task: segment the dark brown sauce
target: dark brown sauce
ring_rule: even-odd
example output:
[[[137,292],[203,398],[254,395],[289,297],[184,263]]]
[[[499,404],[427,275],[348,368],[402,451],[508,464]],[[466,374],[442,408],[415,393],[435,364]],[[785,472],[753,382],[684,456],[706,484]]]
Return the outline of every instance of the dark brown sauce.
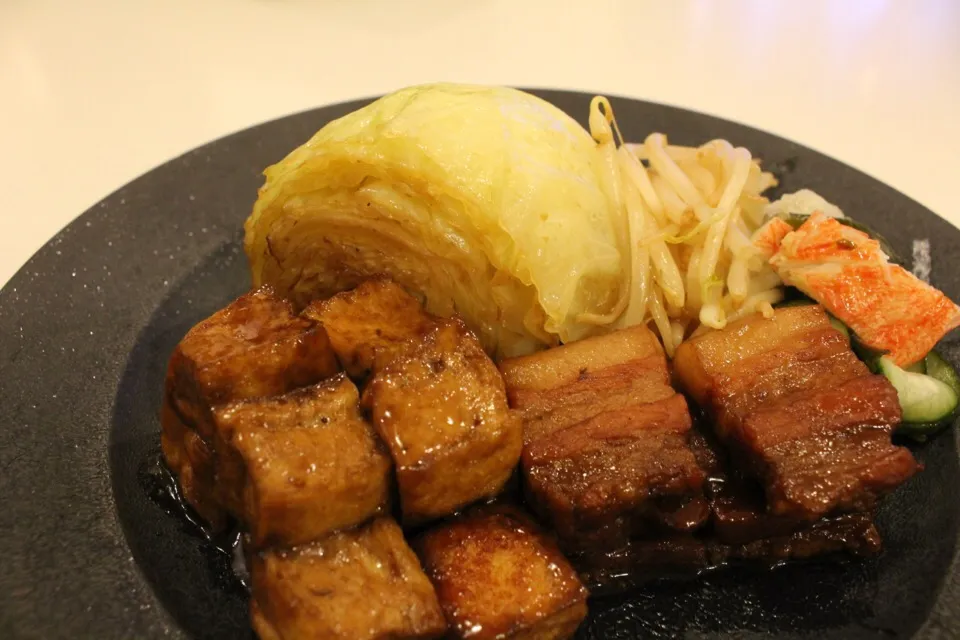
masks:
[[[239,588],[249,589],[249,577],[244,556],[241,531],[235,526],[223,532],[213,534],[183,498],[175,476],[166,464],[161,453],[158,451],[150,455],[138,474],[141,485],[152,502],[158,505],[165,513],[179,521],[184,532],[203,541],[204,545],[209,549],[213,575],[223,576],[227,572],[222,586],[228,590]],[[225,561],[230,571],[224,572]]]
[[[638,561],[632,566],[617,559],[619,550],[597,554],[593,558],[606,557],[609,561],[594,562],[589,569],[581,569],[581,578],[590,590],[592,597],[613,598],[641,589],[665,583],[687,583],[728,569],[737,568],[755,571],[772,571],[786,565],[804,564],[826,561],[844,562],[846,554],[838,552],[810,559],[761,559],[745,560],[725,558],[701,534],[710,532],[701,531],[689,541],[699,543],[700,550],[673,549],[673,557],[663,558],[662,552],[670,553],[672,549],[665,549],[651,556],[649,561]],[[236,526],[223,533],[212,533],[182,497],[176,478],[158,451],[141,466],[140,481],[148,497],[166,513],[180,522],[184,532],[199,539],[209,551],[211,573],[219,578],[217,582],[226,590],[249,590],[249,579],[242,542],[242,532]],[[503,494],[490,500],[508,502],[526,508],[517,477],[513,477]],[[726,482],[727,478],[710,476],[707,480],[708,485],[718,486]],[[582,558],[571,556],[571,561],[576,567]]]

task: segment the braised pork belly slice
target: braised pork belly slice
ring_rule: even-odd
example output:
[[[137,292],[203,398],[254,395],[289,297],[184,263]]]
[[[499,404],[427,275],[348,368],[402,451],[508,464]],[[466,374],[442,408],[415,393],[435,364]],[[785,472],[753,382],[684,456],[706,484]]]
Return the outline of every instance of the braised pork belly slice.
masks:
[[[445,634],[446,624],[433,587],[421,568],[416,556],[404,540],[400,527],[389,518],[379,518],[359,528],[337,532],[314,542],[289,549],[277,549],[251,554],[249,561],[251,581],[251,625],[262,640],[313,640],[319,638],[351,640],[380,640],[437,638]]]
[[[215,530],[225,523],[227,511],[237,511],[237,504],[223,504],[213,479],[217,458],[212,417],[213,407],[236,400],[273,395],[316,382],[337,373],[338,365],[324,329],[313,321],[296,316],[289,302],[279,297],[267,286],[245,295],[192,328],[176,347],[168,365],[161,418],[162,447],[166,461],[180,482],[185,499]]]
[[[215,413],[219,459],[217,479],[222,491],[232,490],[237,496],[232,502],[240,505],[239,518],[249,534],[254,549],[270,545],[292,546],[313,540],[340,528],[356,525],[388,510],[391,485],[391,463],[385,448],[359,413],[357,389],[343,373],[322,383],[270,398],[239,401],[218,408]]]
[[[786,561],[807,559],[844,553],[856,556],[869,556],[878,553],[881,547],[880,538],[869,513],[854,513],[828,517],[804,526],[798,531],[759,539],[743,544],[726,544],[711,536],[680,535],[658,539],[635,539],[617,548],[596,548],[570,557],[592,595],[609,595],[623,592],[662,578],[692,578],[702,571],[730,564],[742,564],[761,567],[771,567]]]
[[[765,486],[769,510],[773,513],[803,517],[820,516],[836,511],[855,511],[873,508],[878,496],[888,493],[916,472],[917,464],[908,449],[891,445],[891,431],[901,418],[896,392],[884,377],[868,375],[827,390],[786,397],[755,411],[743,422],[738,440],[746,446],[753,467]]]
[[[666,399],[676,392],[670,387],[665,357],[657,339],[646,327],[638,326],[602,336],[587,339],[534,354],[505,360],[500,365],[506,384],[510,405],[521,414],[524,424],[524,441],[529,444],[541,437],[590,418],[599,413]]]
[[[687,534],[656,539],[633,539],[617,547],[594,547],[570,558],[593,596],[611,595],[631,590],[658,579],[682,579],[695,577],[699,573],[711,567],[710,554],[707,543],[702,539]]]
[[[734,477],[711,483],[710,497],[711,522],[713,535],[721,544],[738,545],[772,537],[788,535],[808,525],[804,520],[794,517],[772,514],[767,511],[765,496],[762,488],[758,483]]]
[[[389,364],[380,366],[364,390],[363,402],[377,431],[389,449],[395,465],[404,523],[416,523],[447,515],[473,502],[499,493],[518,461],[522,445],[521,421],[508,409],[502,377],[477,340],[458,317],[440,321],[420,339],[409,341]]]
[[[501,362],[511,406],[523,416],[525,445],[522,466],[527,497],[540,517],[555,527],[565,549],[573,550],[594,546],[619,546],[635,535],[658,535],[665,531],[691,531],[703,524],[709,513],[702,495],[703,473],[688,443],[691,421],[685,400],[670,387],[665,355],[655,335],[643,325]]]
[[[827,517],[792,533],[764,538],[740,545],[711,545],[710,550],[712,564],[719,564],[731,561],[749,561],[772,565],[785,561],[806,559],[843,552],[858,556],[874,555],[881,550],[881,540],[870,513],[860,512]]]
[[[327,300],[314,302],[303,311],[303,315],[322,324],[327,332],[334,350],[347,373],[355,379],[365,379],[372,370],[378,351],[382,359],[391,360],[393,355],[406,341],[423,335],[434,325],[434,318],[425,312],[418,301],[397,284],[387,279],[378,278],[366,281],[354,289],[338,294]]]
[[[653,532],[672,523],[684,530],[695,528],[707,518],[706,509],[692,509],[693,521],[671,512],[684,509],[689,501],[700,497],[704,480],[704,474],[688,444],[690,418],[684,397],[675,394],[665,400],[602,413],[582,422],[539,439],[525,447],[522,461],[529,501],[541,517],[555,528],[567,549],[575,549],[585,546],[617,544],[634,535]]]
[[[713,418],[713,429],[733,455],[737,463],[761,482],[766,492],[768,507],[773,513],[813,521],[833,512],[869,509],[877,498],[909,478],[918,468],[909,450],[892,445],[891,434],[901,417],[895,390],[883,377],[871,375],[818,305],[779,308],[771,320],[757,315],[687,341],[679,347],[674,362],[675,373],[682,386]]]
[[[477,640],[510,639],[558,640],[572,637],[587,612],[587,593],[576,573],[551,539],[533,523],[529,516],[513,506],[495,504],[476,508],[423,534],[414,545],[434,586],[450,627],[449,638],[469,638]]]

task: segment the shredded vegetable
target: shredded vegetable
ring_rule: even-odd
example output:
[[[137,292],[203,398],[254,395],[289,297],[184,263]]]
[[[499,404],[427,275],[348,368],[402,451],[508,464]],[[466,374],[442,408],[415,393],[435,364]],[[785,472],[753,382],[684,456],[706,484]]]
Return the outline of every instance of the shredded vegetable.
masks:
[[[613,208],[622,217],[622,243],[629,258],[630,272],[625,297],[608,315],[586,317],[584,321],[621,326],[651,323],[671,356],[688,331],[701,326],[718,329],[733,320],[755,312],[772,314],[772,305],[782,300],[782,283],[754,245],[754,235],[763,222],[768,200],[761,194],[777,182],[746,149],[717,139],[698,147],[671,145],[663,133],[650,133],[642,144],[623,143],[609,100],[598,96],[592,101],[589,120],[590,132],[600,151],[603,187]]]

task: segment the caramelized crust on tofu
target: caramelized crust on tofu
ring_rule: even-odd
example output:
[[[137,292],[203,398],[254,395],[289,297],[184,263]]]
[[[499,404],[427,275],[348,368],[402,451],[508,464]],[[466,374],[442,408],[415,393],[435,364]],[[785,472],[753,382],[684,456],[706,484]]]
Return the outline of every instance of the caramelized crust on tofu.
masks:
[[[420,522],[445,515],[477,500],[498,494],[518,462],[522,444],[521,423],[508,409],[502,378],[498,370],[459,318],[440,320],[421,340],[411,341],[393,361],[379,368],[365,389],[363,401],[379,434],[388,447],[394,461],[403,515],[405,522]]]
[[[160,409],[161,435],[161,447],[168,465],[178,479],[181,496],[206,523],[215,531],[222,530],[227,523],[228,514],[219,499],[215,479],[215,463],[213,450],[201,436],[186,425],[173,407],[169,399],[165,397]]]
[[[192,328],[178,345],[170,360],[167,379],[167,390],[181,416],[205,437],[212,437],[212,425],[209,420],[211,407],[235,400],[271,396],[314,383],[336,374],[339,368],[325,330],[313,321],[296,316],[289,302],[277,296],[270,287],[266,286],[244,295]]]
[[[590,418],[603,411],[612,411],[638,404],[655,402],[671,397],[675,392],[670,386],[664,353],[655,336],[645,326],[637,326],[603,336],[594,337],[527,356],[505,360],[500,365],[506,384],[510,405],[520,413],[524,423],[524,441],[528,444],[543,436]]]
[[[241,297],[192,328],[177,346],[169,361],[161,419],[163,452],[171,469],[177,474],[186,500],[215,530],[225,523],[225,510],[235,510],[236,504],[223,504],[219,483],[213,477],[220,464],[215,448],[212,412],[214,407],[235,400],[273,395],[316,382],[337,373],[338,366],[324,329],[315,322],[295,316],[290,303],[277,296],[269,287],[263,287]]]
[[[391,465],[389,457],[369,424],[365,423],[359,413],[357,389],[344,374],[324,382],[272,398],[240,401],[216,409],[214,417],[222,461],[236,460],[243,472],[230,474],[241,482],[234,490],[239,494],[240,516],[247,527],[253,547],[260,548],[269,544],[292,546],[313,540],[340,528],[353,526],[387,510],[391,481]]]
[[[397,284],[389,280],[380,278],[366,281],[352,290],[338,294],[327,300],[314,302],[304,310],[303,315],[319,322],[325,327],[334,350],[347,373],[356,379],[365,378],[372,370],[376,354],[391,354],[400,349],[405,341],[423,335],[434,324],[434,318],[425,312],[418,301]]]
[[[355,640],[378,640],[438,638],[445,632],[446,624],[434,590],[397,524],[388,518],[379,518],[360,528],[336,533],[312,543],[286,550],[271,550],[252,555],[250,559],[252,626],[261,639],[296,640],[334,639]]]
[[[587,612],[587,594],[576,573],[551,540],[519,508],[503,505],[488,505],[473,510],[424,534],[415,545],[426,571],[436,588],[439,601],[450,625],[449,638],[469,638],[477,640],[510,639],[558,640],[572,637]]]
[[[633,536],[658,530],[691,531],[707,521],[708,509],[702,498],[704,475],[689,444],[691,420],[685,400],[671,388],[665,356],[654,334],[644,326],[638,326],[500,363],[512,407],[523,416],[525,445],[522,462],[528,500],[541,517],[555,527],[565,548],[574,550],[592,546],[620,546]]]
[[[899,485],[916,471],[917,465],[909,451],[891,444],[891,432],[900,419],[900,409],[895,390],[882,376],[873,376],[851,351],[844,337],[832,327],[822,307],[813,305],[778,309],[772,320],[755,315],[718,331],[707,333],[682,343],[674,360],[675,373],[682,385],[715,418],[714,429],[744,468],[765,485],[768,507],[773,513],[812,521],[832,512],[870,509],[877,497]]]
[[[578,547],[577,540],[593,545],[618,544],[633,535],[660,524],[670,527],[661,508],[660,499],[695,498],[702,490],[704,475],[687,443],[691,422],[683,396],[675,394],[668,399],[600,414],[588,420],[540,439],[524,448],[522,464],[531,501],[542,517],[553,525],[568,547]],[[694,526],[706,519],[707,513],[699,511]],[[677,526],[690,528],[682,518]]]

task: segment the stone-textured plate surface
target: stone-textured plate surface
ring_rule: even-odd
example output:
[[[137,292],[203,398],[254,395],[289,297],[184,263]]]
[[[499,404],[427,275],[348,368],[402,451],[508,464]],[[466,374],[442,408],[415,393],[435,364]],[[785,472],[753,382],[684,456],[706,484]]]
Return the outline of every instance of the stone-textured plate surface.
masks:
[[[250,638],[243,594],[229,576],[229,559],[217,553],[150,497],[150,465],[158,449],[157,409],[164,365],[173,346],[191,325],[240,294],[249,284],[241,243],[241,227],[262,181],[260,171],[305,140],[323,124],[358,107],[360,102],[323,108],[258,126],[192,151],[130,183],[87,212],[47,243],[0,293],[0,638]],[[721,573],[696,582],[650,587],[625,599],[595,602],[583,638],[768,638],[954,637],[960,626],[960,589],[956,559],[960,509],[957,498],[960,477],[956,432],[947,432],[917,451],[928,468],[886,501],[878,522],[886,544],[882,557],[864,562],[798,565],[763,573]],[[885,235],[903,255],[911,256],[912,240],[928,238],[933,259],[932,282],[960,300],[960,233],[920,205],[859,172],[801,146],[734,123],[655,104],[619,99],[613,102],[625,137],[638,141],[650,130],[666,131],[675,143],[697,143],[722,136],[771,162],[796,161],[784,188],[811,187]],[[547,91],[538,93],[583,121],[588,109],[589,95]],[[948,340],[944,352],[955,364],[960,358],[960,339]]]

